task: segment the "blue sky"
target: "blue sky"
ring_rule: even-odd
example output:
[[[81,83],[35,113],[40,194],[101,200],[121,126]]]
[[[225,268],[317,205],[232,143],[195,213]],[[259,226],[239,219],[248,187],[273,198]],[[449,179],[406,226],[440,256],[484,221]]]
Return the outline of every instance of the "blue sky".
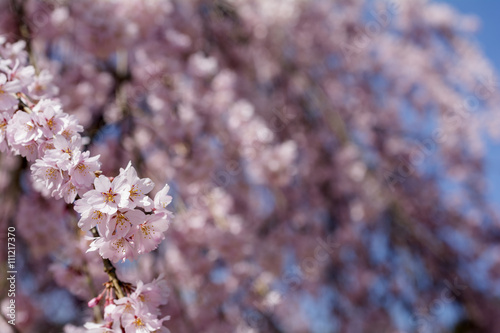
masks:
[[[444,2],[450,4],[462,13],[469,14],[473,14],[477,16],[481,19],[481,28],[477,35],[478,40],[481,44],[482,48],[490,59],[496,66],[498,71],[500,68],[500,45],[498,44],[499,40],[500,26],[500,0],[442,0],[439,2]]]
[[[450,4],[460,12],[466,14],[475,14],[481,21],[481,27],[476,36],[479,43],[483,51],[496,68],[497,75],[500,75],[500,0],[442,0],[438,2],[444,2]],[[487,144],[486,168],[488,189],[490,198],[500,211],[500,142],[489,141]],[[496,111],[500,111],[500,105],[499,105]]]

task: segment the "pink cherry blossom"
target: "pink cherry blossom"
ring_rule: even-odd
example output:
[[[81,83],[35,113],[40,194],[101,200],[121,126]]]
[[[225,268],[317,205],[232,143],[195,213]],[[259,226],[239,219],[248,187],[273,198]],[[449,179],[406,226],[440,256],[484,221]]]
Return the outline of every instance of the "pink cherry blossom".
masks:
[[[32,174],[35,184],[40,184],[40,187],[36,186],[45,196],[51,196],[60,189],[63,184],[65,177],[62,171],[57,164],[57,160],[51,159],[45,158],[47,159],[37,159],[33,165],[31,166]]]
[[[154,315],[159,315],[158,307],[161,305],[166,304],[169,294],[169,289],[167,283],[162,276],[160,276],[154,280],[150,283],[145,284],[141,280],[137,284],[136,290],[132,293],[130,297],[137,300],[137,302],[140,306],[148,308]]]
[[[44,69],[38,75],[34,77],[34,81],[28,87],[29,94],[34,98],[39,99],[55,96],[58,92],[58,88],[52,84],[53,76],[48,70]]]
[[[161,321],[150,313],[144,312],[137,314],[124,314],[121,320],[124,327],[126,333],[146,333],[155,332],[161,328]]]
[[[166,185],[155,195],[154,200],[154,205],[155,213],[165,213],[169,212],[166,208],[172,201],[172,197],[167,194],[168,193],[170,188],[169,185]]]
[[[157,248],[159,244],[163,241],[165,237],[164,232],[168,229],[170,222],[167,215],[154,214],[156,215],[148,215],[146,221],[137,226],[134,235],[134,241],[136,249],[139,253],[146,253],[151,251]]]
[[[137,253],[132,242],[131,237],[130,239],[131,234],[129,233],[125,237],[109,239],[102,237],[97,238],[91,243],[89,247],[89,251],[98,251],[100,255],[104,258],[109,259],[113,262],[124,261],[127,259],[133,260],[137,257]]]
[[[64,181],[62,185],[59,190],[53,193],[54,198],[59,199],[63,198],[62,199],[67,203],[72,203],[76,200],[75,199],[78,194],[78,189],[68,176]]]
[[[20,60],[16,59],[14,64],[12,67],[8,66],[4,66],[0,63],[0,71],[4,71],[7,75],[10,81],[14,81],[18,80],[23,88],[29,86],[33,82],[35,75],[35,68],[32,66],[22,66]],[[10,61],[9,64],[10,66]]]
[[[135,208],[136,206],[143,207],[147,208],[151,206],[152,200],[146,195],[153,189],[154,185],[150,178],[146,178],[140,179],[137,175],[135,168],[131,165],[130,161],[125,169],[120,169],[120,175],[116,178],[120,178],[122,181],[131,185],[128,208]]]
[[[21,82],[17,80],[11,81],[8,82],[6,74],[0,72],[0,111],[6,111],[11,109],[18,104],[18,101],[14,94],[21,90]]]
[[[109,219],[109,215],[102,212],[93,208],[86,200],[86,196],[88,192],[85,193],[82,199],[75,201],[75,205],[74,209],[79,213],[80,213],[81,217],[78,223],[78,227],[85,231],[89,230],[93,227],[97,226],[98,230],[100,234],[105,234],[107,230],[107,224]]]
[[[64,124],[61,116],[63,113],[60,104],[50,100],[45,99],[38,102],[33,109],[33,111],[37,116],[37,124],[41,129],[43,134],[48,138],[53,138],[57,134],[61,134]]]
[[[68,173],[73,183],[80,188],[89,189],[90,186],[94,181],[96,177],[96,172],[100,170],[99,155],[91,157],[89,151],[82,152],[78,150],[73,153],[73,154],[69,168]]]
[[[12,117],[9,123],[7,130],[7,137],[10,143],[14,149],[18,148],[26,144],[33,142],[41,137],[42,131],[36,123],[36,118],[31,114],[24,112],[16,112]]]
[[[121,208],[112,215],[108,221],[108,228],[105,236],[109,239],[121,238],[126,236],[132,228],[144,222],[146,218],[145,214],[139,210],[123,208]]]
[[[127,207],[130,194],[131,185],[124,182],[120,179],[116,178],[111,182],[108,177],[102,175],[94,180],[94,184],[95,190],[89,191],[86,199],[88,203],[94,207],[95,209],[107,214],[114,214],[119,207]]]
[[[81,137],[77,135],[73,136],[70,140],[61,135],[55,135],[52,144],[55,147],[46,151],[44,158],[51,159],[57,161],[57,165],[64,170],[69,170],[72,164],[74,154],[80,151],[81,143]]]

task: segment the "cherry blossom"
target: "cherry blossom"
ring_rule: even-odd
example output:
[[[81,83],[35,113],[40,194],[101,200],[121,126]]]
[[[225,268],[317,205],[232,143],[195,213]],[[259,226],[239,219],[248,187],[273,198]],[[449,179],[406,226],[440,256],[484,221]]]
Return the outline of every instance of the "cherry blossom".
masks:
[[[133,237],[136,249],[138,253],[146,253],[156,249],[158,245],[162,242],[165,237],[164,232],[168,229],[169,225],[169,216],[162,216],[158,214],[148,215],[146,220],[142,223],[137,226]]]
[[[89,205],[85,199],[85,193],[83,199],[77,200],[75,203],[75,209],[81,216],[78,225],[82,230],[87,231],[96,226],[100,234],[105,234],[107,227],[107,222],[109,218],[109,215],[98,210],[96,210],[90,205]]]
[[[155,195],[154,200],[154,205],[155,213],[165,213],[169,211],[165,208],[172,202],[172,197],[167,194],[169,192],[170,186],[166,185]]]
[[[35,68],[32,66],[22,66],[20,60],[16,59],[14,64],[11,68],[11,61],[5,61],[2,63],[0,63],[0,70],[7,74],[9,81],[18,81],[21,85],[24,88],[30,85],[33,80],[34,80],[35,76]]]
[[[154,183],[148,178],[140,179],[137,175],[136,170],[132,166],[130,161],[125,169],[120,169],[120,174],[118,177],[125,179],[123,181],[131,185],[130,193],[129,198],[128,208],[134,208],[137,206],[146,208],[146,209],[152,205],[151,199],[146,195],[153,189]]]
[[[117,209],[128,205],[129,196],[130,196],[131,185],[123,181],[123,179],[118,177],[112,180],[105,176],[102,175],[94,179],[94,190],[87,192],[85,200],[95,209],[107,214],[112,214],[116,213]]]
[[[65,179],[63,172],[57,164],[57,160],[51,159],[38,159],[31,167],[35,181],[35,186],[46,196],[51,196],[58,191],[59,191]],[[39,188],[36,184],[40,184]]]
[[[166,304],[168,294],[168,290],[164,284],[166,282],[160,277],[151,283],[145,284],[141,281],[138,282],[136,290],[129,296],[116,300],[111,305],[111,317],[115,326],[117,322],[120,322],[127,332],[139,332],[144,333],[155,332],[161,329],[163,321],[168,320],[168,316],[162,318],[158,318],[159,315],[158,306]]]
[[[137,251],[135,250],[133,241],[131,238],[132,234],[129,232],[123,237],[109,239],[102,237],[95,238],[89,247],[89,251],[98,251],[101,256],[106,259],[109,259],[113,262],[117,262],[121,261],[123,262],[127,259],[132,260],[136,259],[137,255]]]
[[[36,140],[40,138],[43,133],[36,123],[36,117],[25,112],[18,112],[13,115],[8,127],[7,128],[7,140],[14,150],[31,161],[37,156],[36,145]],[[33,148],[28,155],[25,151],[26,147],[33,147]]]
[[[91,156],[89,151],[82,152],[78,150],[73,153],[71,164],[68,168],[68,173],[73,183],[80,188],[86,188],[93,183],[97,173],[100,169],[99,155]]]
[[[8,81],[7,75],[3,73],[0,73],[0,110],[6,111],[7,110],[11,110],[18,103],[17,99],[14,94],[21,90],[21,82],[17,80],[12,81]]]
[[[139,224],[147,218],[144,213],[138,210],[123,208],[119,208],[110,218],[108,222],[108,229],[105,235],[108,239],[125,237],[129,232],[132,228]]]
[[[43,134],[47,138],[53,138],[55,134],[60,134],[64,126],[61,116],[63,111],[60,104],[51,100],[45,99],[40,101],[33,107],[33,111],[37,116],[37,124],[40,128]]]
[[[95,230],[88,252],[98,251],[101,256],[114,262],[127,259],[134,260],[139,254],[153,251],[164,238],[164,233],[172,216],[166,209],[160,214],[150,214],[154,201],[146,195],[155,187],[149,178],[139,178],[130,161],[125,169],[120,169],[120,175],[111,179],[101,173],[100,155],[91,156],[90,151],[82,151],[84,139],[80,134],[83,129],[75,117],[66,114],[58,100],[49,99],[59,90],[51,84],[53,77],[46,69],[36,75],[33,67],[25,63],[24,43],[8,44],[1,38],[0,54],[10,59],[0,59],[0,101],[1,117],[0,138],[1,150],[24,156],[29,161],[35,161],[31,165],[33,189],[45,196],[63,200],[68,204],[73,205],[76,212],[80,213],[79,227],[84,231]],[[165,303],[164,298],[148,305],[145,296],[141,296],[141,303],[136,303],[134,315],[121,310],[122,317],[113,324],[86,324],[90,331],[112,331],[124,325],[126,332],[151,332],[161,330],[163,319],[157,319],[159,311],[153,307]],[[89,303],[90,308],[97,306],[105,292],[107,305],[104,314],[107,319],[116,316],[116,309],[123,309],[120,302],[115,303],[111,295],[113,289],[117,296],[128,288],[134,288],[129,283],[117,288],[120,283],[115,275],[109,275],[110,280],[101,296],[93,298]],[[149,294],[150,290],[160,291],[157,281],[149,288],[139,281],[140,291]],[[66,280],[61,277],[61,266],[53,266],[52,271],[58,276],[56,280],[61,284]],[[55,234],[68,232],[60,224]],[[32,233],[24,232],[24,238],[33,238]],[[62,223],[65,219],[52,217]],[[27,216],[24,210],[20,216]],[[42,230],[47,230],[43,223]]]

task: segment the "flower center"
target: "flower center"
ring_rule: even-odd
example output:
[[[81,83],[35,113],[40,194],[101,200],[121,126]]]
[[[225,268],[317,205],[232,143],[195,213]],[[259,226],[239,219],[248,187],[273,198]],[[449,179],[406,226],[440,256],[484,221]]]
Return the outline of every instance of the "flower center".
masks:
[[[154,230],[150,225],[142,224],[141,223],[140,228],[142,232],[145,236],[150,236],[147,238],[151,239],[151,233],[155,231]]]
[[[53,130],[54,123],[53,120],[55,118],[52,118],[48,120],[47,123],[48,126],[50,130]]]
[[[113,193],[111,187],[108,192],[101,192],[104,198],[104,202],[111,202],[115,203],[114,197],[118,194]]]
[[[138,327],[144,327],[145,325],[143,321],[139,318],[136,318],[134,322],[135,326]]]
[[[77,168],[80,172],[84,172],[86,170],[87,166],[83,163],[79,163],[77,166]]]
[[[133,199],[133,197],[137,197],[139,196],[138,189],[137,190],[136,185],[132,185],[132,187],[130,191],[129,190],[130,195],[129,197],[131,201],[135,201]]]
[[[60,150],[64,153],[67,153],[70,157],[71,158],[72,156],[72,152],[70,148],[68,148]]]
[[[97,220],[99,221],[96,223],[100,223],[102,219],[104,214],[101,211],[95,210],[93,213],[92,219]]]
[[[49,168],[47,169],[46,169],[45,173],[46,177],[50,179],[55,180],[57,176],[57,170],[54,168]]]

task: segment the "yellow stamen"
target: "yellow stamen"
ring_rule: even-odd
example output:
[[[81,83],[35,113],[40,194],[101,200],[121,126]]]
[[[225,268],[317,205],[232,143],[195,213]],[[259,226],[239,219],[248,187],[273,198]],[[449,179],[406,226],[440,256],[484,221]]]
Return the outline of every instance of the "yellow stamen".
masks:
[[[50,130],[52,130],[54,125],[53,119],[54,119],[53,117],[47,121],[47,124]]]
[[[112,190],[110,188],[108,192],[101,192],[104,197],[104,202],[111,202],[115,203],[114,197],[118,194],[116,194],[112,193]]]
[[[86,168],[87,170],[87,165],[84,164],[84,163],[80,163],[77,165],[77,169],[78,169],[80,173],[85,172]]]
[[[137,319],[134,321],[135,326],[138,327],[143,327],[145,326],[144,322],[139,318],[135,318]]]

